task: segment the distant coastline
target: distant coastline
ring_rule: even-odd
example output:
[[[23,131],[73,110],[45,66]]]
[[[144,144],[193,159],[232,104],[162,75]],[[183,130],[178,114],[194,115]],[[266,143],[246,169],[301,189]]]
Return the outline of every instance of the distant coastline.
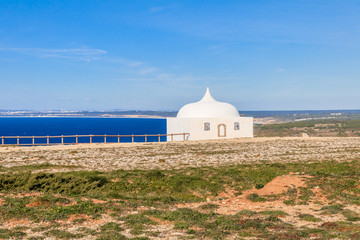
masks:
[[[10,110],[6,111],[4,110],[0,110],[0,117],[40,117],[38,118],[47,117],[58,117],[65,118],[63,117],[78,118],[158,118],[175,117],[177,112],[153,111],[135,111],[137,110],[131,111],[34,111]]]
[[[0,110],[0,118],[4,118],[8,117],[15,118],[19,117],[23,118],[27,117],[32,118],[129,118],[162,119],[170,117],[176,117],[178,111],[158,111],[126,110],[90,111],[92,110],[84,111],[60,111],[62,110],[44,111],[18,110]],[[273,111],[266,110],[268,111],[239,111],[242,116],[254,117],[254,123],[262,125],[291,122],[313,120],[341,120],[360,119],[360,110],[288,110],[281,111],[277,110]]]
[[[162,119],[167,118],[163,116],[149,115],[125,115],[105,116],[96,116],[76,115],[9,115],[3,116],[5,115],[0,115],[0,118],[147,118]]]

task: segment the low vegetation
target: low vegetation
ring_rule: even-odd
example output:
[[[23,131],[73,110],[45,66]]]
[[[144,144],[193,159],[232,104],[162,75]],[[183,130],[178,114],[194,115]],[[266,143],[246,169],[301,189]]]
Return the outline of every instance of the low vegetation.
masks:
[[[360,137],[360,120],[358,119],[347,120],[331,119],[326,120],[311,120],[274,124],[260,125],[256,125],[254,129],[254,135],[262,137],[273,137],[296,136],[301,136],[302,133],[306,133],[310,136],[327,137]]]
[[[0,177],[0,239],[43,239],[47,238],[66,239],[152,239],[167,238],[172,235],[185,239],[226,239],[230,238],[287,239],[327,239],[331,238],[358,239],[360,230],[360,186],[360,161],[341,162],[327,161],[315,163],[271,163],[229,166],[215,168],[211,167],[191,168],[175,170],[119,170],[107,172],[92,171],[48,172],[31,172],[32,169],[45,168],[51,170],[52,166],[15,167],[13,172],[9,168]],[[265,195],[261,193],[276,176],[294,175],[306,177],[306,184],[301,187],[290,187],[281,193]],[[299,206],[307,207],[307,212],[300,213],[290,210]],[[283,206],[279,209],[264,209],[267,202],[274,206]],[[237,212],[225,212],[227,206],[233,209],[238,208]],[[294,224],[295,219],[302,224]],[[247,204],[238,205],[242,201]]]

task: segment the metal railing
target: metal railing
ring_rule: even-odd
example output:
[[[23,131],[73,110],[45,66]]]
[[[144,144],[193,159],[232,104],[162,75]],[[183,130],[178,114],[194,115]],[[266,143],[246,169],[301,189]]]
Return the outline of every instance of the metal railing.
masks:
[[[156,138],[156,140],[150,142],[161,142],[161,137],[166,137],[170,136],[171,141],[173,141],[175,136],[183,136],[181,140],[185,141],[187,140],[187,136],[189,136],[189,133],[176,133],[174,134],[151,134],[137,135],[131,134],[133,135],[91,135],[93,134],[87,135],[72,135],[50,136],[4,136],[0,137],[1,141],[1,145],[31,146],[54,145],[64,145],[79,144],[79,138],[87,138],[90,140],[87,142],[81,142],[82,144],[103,143],[120,143],[121,138],[126,138],[131,141],[126,141],[131,143],[138,142],[148,142],[149,138]],[[16,139],[16,143],[5,143],[5,139]],[[21,143],[21,139],[32,139],[27,143]],[[95,138],[103,138],[103,141],[99,141],[95,142],[92,140]],[[64,139],[72,139],[74,142],[65,142]],[[35,139],[46,139],[46,141],[40,142]],[[60,142],[51,142],[50,139],[56,139]],[[145,141],[135,141],[135,138],[139,138]],[[109,138],[118,139],[114,141],[108,141]]]

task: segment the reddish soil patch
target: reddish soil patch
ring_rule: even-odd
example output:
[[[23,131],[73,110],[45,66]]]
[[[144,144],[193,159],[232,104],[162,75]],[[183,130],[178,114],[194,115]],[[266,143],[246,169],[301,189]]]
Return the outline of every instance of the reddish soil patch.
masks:
[[[59,194],[54,194],[55,197],[66,199],[70,201],[69,203],[59,202],[54,203],[59,206],[69,206],[76,205],[77,203],[73,198],[65,197]]]
[[[146,211],[152,209],[146,206],[137,206],[136,210],[137,209],[139,211]],[[118,205],[122,206],[119,204],[118,204]]]
[[[334,222],[325,222],[321,224],[321,226],[327,229],[333,229],[338,227],[338,224]]]
[[[316,195],[312,198],[319,202],[324,203],[322,204],[327,203],[329,202],[329,200],[326,195],[325,196],[324,191],[323,193],[319,187],[318,188],[314,188],[310,190]]]
[[[306,187],[306,179],[312,177],[305,175],[285,175],[276,177],[261,189],[256,189],[254,188],[250,190],[244,191],[242,195],[234,197],[234,191],[227,190],[226,192],[220,194],[221,196],[229,198],[222,200],[212,201],[211,203],[219,205],[219,208],[215,212],[222,214],[229,215],[234,214],[244,209],[252,210],[257,211],[261,211],[271,209],[284,209],[289,207],[283,203],[283,199],[279,199],[274,201],[256,202],[247,199],[247,196],[254,193],[260,196],[273,195],[277,195],[281,194],[285,192],[290,188]],[[204,204],[210,203],[208,202],[183,204],[176,205],[179,207],[196,208]]]
[[[42,196],[43,194],[44,193],[37,192],[33,192],[31,193],[26,193],[10,194],[8,195],[9,197],[20,198],[34,196]]]
[[[46,201],[34,201],[36,202],[32,202],[26,205],[26,207],[32,207],[45,206],[50,204],[50,202]]]
[[[89,199],[92,203],[97,204],[101,204],[106,203],[108,202],[103,200],[97,199],[91,199],[83,197],[80,199],[83,201],[89,201]]]
[[[283,176],[279,176],[274,178],[271,182],[267,183],[264,187],[258,190],[253,190],[255,194],[256,193],[261,196],[268,195],[275,195],[280,194],[287,191],[290,188],[294,188],[303,187],[305,186],[305,182],[307,178],[310,178],[310,176],[300,175],[285,175]]]
[[[71,214],[73,215],[69,215],[69,218],[65,220],[57,220],[56,222],[60,224],[67,224],[71,223],[75,220],[80,219],[85,219],[84,225],[85,224],[88,226],[97,226],[102,225],[107,222],[113,221],[113,219],[106,214],[101,214],[101,217],[98,219],[93,219],[92,216],[84,214]],[[81,223],[76,223],[79,224],[83,224]]]
[[[198,198],[203,198],[204,196],[199,193],[195,192],[196,191],[191,191],[191,193],[195,196],[200,197]]]
[[[71,214],[67,220],[68,221],[73,221],[77,219],[87,219],[90,217],[84,214],[72,214],[72,216]]]
[[[235,193],[237,192],[231,189],[226,188],[225,191],[218,194],[218,198],[230,198],[235,197]]]
[[[5,200],[4,199],[0,199],[0,206],[5,204]]]
[[[107,201],[96,199],[91,199],[91,201],[95,204],[102,204],[107,203]]]
[[[68,203],[64,203],[56,202],[55,204],[59,206],[68,206],[77,205],[77,202],[73,200],[69,200],[72,202]]]

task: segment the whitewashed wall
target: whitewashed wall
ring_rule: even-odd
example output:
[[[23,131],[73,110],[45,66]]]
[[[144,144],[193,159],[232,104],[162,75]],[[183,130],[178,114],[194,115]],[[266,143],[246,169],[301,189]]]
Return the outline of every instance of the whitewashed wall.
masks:
[[[218,139],[240,138],[245,137],[253,137],[253,117],[240,117],[236,118],[167,118],[167,134],[176,133],[190,133],[188,140],[195,140]],[[218,137],[218,124],[225,124],[226,128],[226,137]],[[210,131],[204,131],[204,123],[206,122],[210,123]],[[182,141],[184,136],[174,136],[173,139],[175,141]],[[234,130],[234,122],[239,122],[240,126],[240,130]],[[171,136],[168,136],[168,141],[171,141]]]
[[[189,119],[183,118],[167,118],[167,134],[189,133],[190,131],[190,124]],[[176,141],[181,141],[183,140],[183,136],[173,136],[173,140]],[[171,136],[167,136],[167,141],[171,141]]]

